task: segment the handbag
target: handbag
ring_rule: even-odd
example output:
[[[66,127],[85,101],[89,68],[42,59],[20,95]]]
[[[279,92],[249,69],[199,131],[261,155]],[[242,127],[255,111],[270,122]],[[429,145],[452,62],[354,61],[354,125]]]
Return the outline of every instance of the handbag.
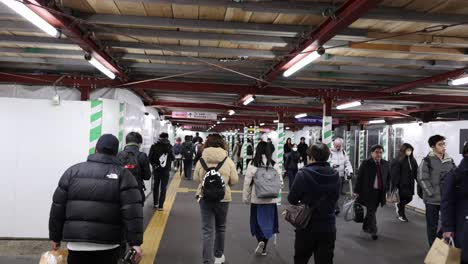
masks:
[[[328,195],[324,195],[313,207],[311,207],[305,204],[293,205],[288,205],[283,212],[286,221],[298,229],[306,229],[309,223],[313,213],[323,201],[325,201],[328,197]]]
[[[387,193],[387,202],[390,203],[399,203],[400,201],[399,191],[400,190],[396,189],[395,190],[389,193]]]
[[[436,238],[433,244],[424,261],[425,264],[457,264],[461,263],[461,250],[455,247],[453,239],[452,237],[447,245],[442,239]]]

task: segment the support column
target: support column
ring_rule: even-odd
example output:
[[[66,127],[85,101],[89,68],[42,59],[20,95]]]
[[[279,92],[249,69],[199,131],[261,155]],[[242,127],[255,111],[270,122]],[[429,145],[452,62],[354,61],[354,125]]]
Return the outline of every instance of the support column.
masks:
[[[360,166],[360,165],[365,158],[366,154],[365,147],[366,131],[365,130],[361,130],[360,132],[359,130],[359,153],[358,166]]]
[[[351,157],[351,131],[347,130],[349,131],[346,131],[345,136],[345,150],[348,157]]]
[[[329,98],[325,98],[327,99],[323,99],[323,111],[322,132],[322,143],[326,144],[330,149],[332,146],[332,139],[333,135],[332,124],[332,117],[331,113],[332,105],[332,100]]]
[[[277,132],[278,133],[278,137],[277,156],[277,162],[278,166],[281,171],[283,170],[284,162],[284,153],[285,135],[283,119],[283,113],[278,113],[278,120],[279,120]]]
[[[100,137],[102,133],[102,128],[103,106],[103,102],[100,100],[93,100],[89,103],[91,103],[91,110],[90,123],[91,121],[90,133],[89,154],[93,154],[95,153],[95,149],[97,142]]]
[[[384,152],[382,157],[383,159],[388,161],[389,153],[389,148],[388,150],[389,144],[388,145],[389,139],[389,126],[385,125],[387,126],[384,126],[381,139],[381,144],[383,147],[384,148]]]
[[[121,102],[119,108],[120,106],[119,117],[119,132],[118,136],[119,142],[119,151],[122,151],[124,146],[124,123],[125,107],[125,103]]]
[[[247,168],[247,143],[248,133],[248,129],[245,125],[244,127],[244,142],[242,146],[243,156],[243,171],[244,175],[245,175]]]
[[[254,151],[254,156],[255,154],[256,148],[259,142],[260,136],[259,127],[260,126],[256,125],[254,127],[254,139],[253,143]]]
[[[229,130],[227,140],[228,138],[228,148],[229,148],[228,152],[231,159],[233,158],[232,152],[232,148],[233,144],[232,145],[233,131],[231,130]]]
[[[90,97],[90,90],[91,90],[90,86],[82,86],[84,87],[80,87],[81,97],[81,101],[88,101]]]

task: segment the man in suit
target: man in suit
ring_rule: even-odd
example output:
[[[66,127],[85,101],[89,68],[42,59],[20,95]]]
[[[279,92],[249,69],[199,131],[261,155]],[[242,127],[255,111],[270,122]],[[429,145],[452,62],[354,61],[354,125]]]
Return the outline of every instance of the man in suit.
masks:
[[[375,145],[371,147],[371,158],[363,161],[359,168],[357,180],[354,190],[354,194],[357,198],[357,202],[361,204],[367,208],[363,226],[363,231],[370,234],[373,240],[378,240],[377,231],[377,227],[376,212],[380,204],[383,207],[386,203],[386,193],[389,188],[390,182],[390,167],[388,161],[382,159],[382,155],[384,151],[383,147],[380,145]]]

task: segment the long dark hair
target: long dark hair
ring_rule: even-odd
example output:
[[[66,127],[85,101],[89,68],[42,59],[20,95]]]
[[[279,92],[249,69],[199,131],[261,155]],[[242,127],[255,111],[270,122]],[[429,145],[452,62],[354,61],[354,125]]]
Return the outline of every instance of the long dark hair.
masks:
[[[270,145],[266,142],[262,141],[263,142],[259,142],[256,148],[255,156],[254,156],[253,160],[253,164],[255,167],[268,166],[266,167],[272,166],[276,163],[272,160],[272,150]],[[265,155],[267,159],[267,164],[263,164],[263,160],[262,155]]]
[[[413,146],[408,143],[404,143],[400,148],[399,155],[399,160],[404,160],[406,157],[406,150],[411,148],[412,152],[410,156],[410,160],[412,161],[415,160],[414,155],[414,150]]]

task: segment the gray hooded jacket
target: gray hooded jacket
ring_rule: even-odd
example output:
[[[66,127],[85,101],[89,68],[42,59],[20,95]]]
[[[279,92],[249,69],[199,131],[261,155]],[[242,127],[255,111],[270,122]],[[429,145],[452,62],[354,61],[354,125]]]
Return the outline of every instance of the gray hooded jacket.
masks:
[[[444,156],[442,160],[440,159],[431,151],[427,156],[421,163],[418,170],[418,181],[421,186],[424,190],[423,195],[424,202],[428,204],[440,205],[441,199],[441,183],[446,174],[455,166],[453,159],[446,154]]]

